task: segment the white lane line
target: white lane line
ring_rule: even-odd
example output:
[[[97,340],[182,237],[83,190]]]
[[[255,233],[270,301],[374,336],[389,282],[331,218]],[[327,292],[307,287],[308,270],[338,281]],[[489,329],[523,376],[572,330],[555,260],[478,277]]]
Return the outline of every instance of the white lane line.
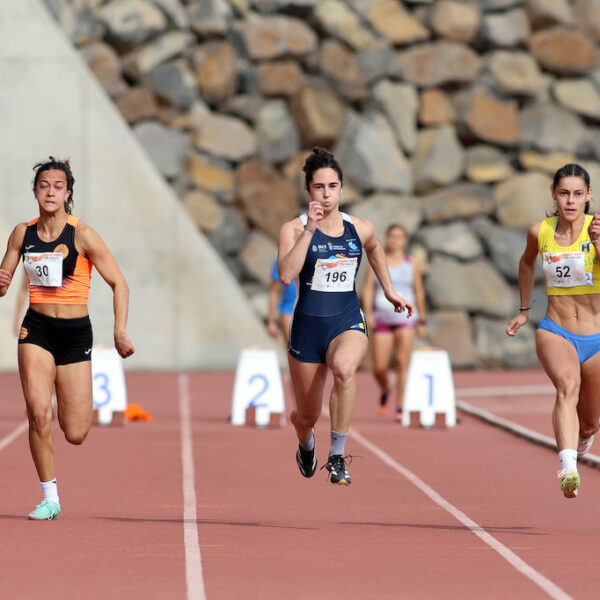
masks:
[[[362,435],[353,427],[351,431],[352,438],[359,442],[362,446],[370,451],[385,464],[402,475],[434,502],[453,516],[461,523],[499,554],[514,568],[538,586],[555,600],[574,600],[570,596],[555,584],[534,569],[465,514],[449,502],[416,475],[396,461],[389,455]]]
[[[205,600],[206,596],[203,577],[202,564],[198,533],[196,505],[195,480],[194,468],[189,385],[189,379],[186,373],[180,373],[178,379],[181,443],[181,456],[183,479],[183,516],[186,578],[187,600]]]
[[[511,396],[536,395],[555,394],[555,389],[552,385],[546,384],[538,384],[534,385],[502,386],[493,386],[465,388],[456,389],[455,392],[456,397],[468,398],[471,397],[477,397],[500,396],[498,397]]]
[[[6,436],[0,440],[0,452],[4,449],[17,438],[21,434],[28,430],[28,421],[26,420],[19,425],[10,433]]]

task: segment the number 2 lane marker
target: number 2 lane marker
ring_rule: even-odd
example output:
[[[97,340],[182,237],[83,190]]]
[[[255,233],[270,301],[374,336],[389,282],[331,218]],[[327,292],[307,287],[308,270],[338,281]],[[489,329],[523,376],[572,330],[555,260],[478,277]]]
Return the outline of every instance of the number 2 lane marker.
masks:
[[[574,600],[567,593],[551,581],[535,570],[508,548],[487,532],[482,527],[453,505],[411,471],[400,464],[389,455],[359,433],[356,429],[352,427],[351,432],[352,437],[365,448],[370,451],[385,464],[403,476],[435,503],[449,513],[501,556],[514,568],[534,583],[549,595],[553,600]]]

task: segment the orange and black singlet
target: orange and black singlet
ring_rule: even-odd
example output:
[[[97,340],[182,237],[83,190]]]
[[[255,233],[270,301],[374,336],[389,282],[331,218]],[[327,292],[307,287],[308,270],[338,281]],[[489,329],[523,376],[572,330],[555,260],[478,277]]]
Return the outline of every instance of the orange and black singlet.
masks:
[[[45,242],[39,238],[37,231],[38,217],[28,223],[21,250],[25,270],[29,278],[30,304],[87,304],[89,296],[92,263],[84,256],[77,251],[75,244],[75,231],[79,218],[69,215],[63,231],[55,241]]]

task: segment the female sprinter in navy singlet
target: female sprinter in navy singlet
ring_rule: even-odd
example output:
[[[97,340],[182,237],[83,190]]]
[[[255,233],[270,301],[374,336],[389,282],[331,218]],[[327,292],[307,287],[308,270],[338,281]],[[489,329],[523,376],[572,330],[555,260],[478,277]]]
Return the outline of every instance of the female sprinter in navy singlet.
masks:
[[[296,404],[290,416],[299,440],[296,461],[302,475],[311,478],[317,467],[314,439],[314,427],[321,413],[323,389],[328,369],[332,371],[334,383],[329,403],[331,425],[329,458],[325,465],[334,484],[349,485],[351,481],[344,454],[355,397],[355,373],[367,350],[368,344],[366,323],[354,288],[363,248],[388,300],[399,313],[405,310],[411,315],[414,307],[393,290],[383,247],[375,239],[372,223],[365,219],[360,219],[340,212],[339,203],[343,182],[343,176],[340,166],[332,154],[321,148],[315,148],[304,164],[306,188],[311,199],[307,213],[284,224],[279,235],[278,268],[280,280],[286,285],[298,278],[298,298],[292,319],[288,357]]]

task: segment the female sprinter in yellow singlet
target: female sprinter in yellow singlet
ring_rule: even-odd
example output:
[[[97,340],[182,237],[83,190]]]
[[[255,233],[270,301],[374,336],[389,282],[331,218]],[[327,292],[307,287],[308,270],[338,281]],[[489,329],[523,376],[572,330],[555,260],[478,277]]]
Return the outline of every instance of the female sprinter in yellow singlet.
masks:
[[[526,247],[519,264],[519,281],[521,304],[518,315],[510,321],[507,332],[511,337],[528,321],[537,255],[541,257],[546,280],[548,303],[546,315],[539,325],[536,334],[537,357],[556,388],[556,397],[552,418],[561,466],[558,475],[564,496],[568,498],[576,497],[580,486],[580,477],[577,467],[577,458],[583,456],[589,449],[600,423],[600,292],[600,266],[598,262],[600,247],[600,215],[588,215],[591,191],[589,174],[578,164],[567,164],[555,173],[551,190],[556,207],[555,215],[532,225],[528,230]]]

